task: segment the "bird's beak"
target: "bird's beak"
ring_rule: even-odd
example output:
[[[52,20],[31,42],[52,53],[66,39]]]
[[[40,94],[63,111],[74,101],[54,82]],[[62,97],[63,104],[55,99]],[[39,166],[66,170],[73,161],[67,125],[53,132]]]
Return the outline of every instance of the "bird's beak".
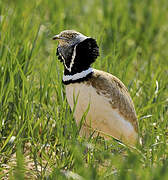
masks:
[[[57,40],[62,39],[58,36],[60,35],[56,35],[55,36],[54,35],[52,39],[54,40]]]
[[[68,40],[64,37],[59,36],[61,35],[55,35],[55,37],[54,35],[52,39],[55,40]]]

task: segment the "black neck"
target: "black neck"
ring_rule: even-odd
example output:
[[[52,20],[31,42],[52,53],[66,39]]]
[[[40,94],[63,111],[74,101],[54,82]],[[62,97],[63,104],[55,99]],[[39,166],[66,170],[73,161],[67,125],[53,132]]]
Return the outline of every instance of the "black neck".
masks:
[[[89,69],[92,63],[96,60],[97,56],[99,56],[99,50],[98,46],[96,42],[97,41],[92,38],[88,38],[86,39],[75,46],[71,47],[70,46],[68,50],[64,48],[60,49],[62,50],[56,49],[60,52],[57,52],[58,58],[59,59],[63,62],[64,66],[64,76],[70,76],[80,73]],[[91,76],[91,73],[84,77],[79,79],[78,81],[84,80]],[[73,64],[71,68],[69,70],[70,64]],[[75,56],[73,55],[75,54]],[[73,58],[74,56],[74,60]],[[63,83],[65,83],[64,81]],[[75,50],[75,53],[74,52]]]
[[[87,39],[83,41],[76,46],[76,55],[74,61],[73,67],[72,67],[71,71],[67,70],[65,66],[64,71],[64,75],[71,75],[87,70],[89,67],[90,69],[91,64],[96,60],[97,56],[99,56],[99,50],[97,44],[95,40],[91,38],[87,38]]]

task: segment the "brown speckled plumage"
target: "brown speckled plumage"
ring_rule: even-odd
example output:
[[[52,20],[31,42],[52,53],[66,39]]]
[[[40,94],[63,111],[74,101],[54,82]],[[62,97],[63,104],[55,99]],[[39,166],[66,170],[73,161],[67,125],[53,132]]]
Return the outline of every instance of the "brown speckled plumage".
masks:
[[[122,116],[132,124],[133,124],[135,131],[138,132],[138,126],[136,114],[134,107],[133,101],[132,100],[127,89],[123,83],[117,78],[109,73],[94,69],[94,72],[91,78],[87,81],[84,82],[88,85],[89,85],[93,86],[96,90],[97,93],[104,96],[108,98],[112,108],[114,109],[118,109]]]

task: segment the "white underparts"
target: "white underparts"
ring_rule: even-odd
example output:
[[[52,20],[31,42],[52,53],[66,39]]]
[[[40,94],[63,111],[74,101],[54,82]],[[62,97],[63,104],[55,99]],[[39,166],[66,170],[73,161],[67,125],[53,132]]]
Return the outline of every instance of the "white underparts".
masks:
[[[63,81],[66,82],[72,80],[72,81],[84,78],[85,77],[89,74],[93,72],[93,68],[89,68],[89,69],[83,71],[79,73],[77,73],[73,75],[63,75]]]
[[[72,110],[74,110],[74,104],[75,106],[74,116],[77,122],[79,125],[84,114],[84,113],[88,112],[84,122],[87,126],[92,128],[95,132],[94,134],[96,135],[96,131],[99,132],[103,132],[104,134],[112,136],[119,140],[123,139],[123,141],[133,145],[138,137],[137,133],[134,129],[133,124],[131,123],[121,114],[119,109],[114,109],[112,108],[110,103],[109,103],[113,98],[113,96],[107,98],[104,94],[101,89],[97,89],[91,85],[89,85],[85,83],[70,83],[70,84],[66,86],[66,96],[69,104]],[[82,132],[80,132],[84,135],[89,135],[89,129],[85,128],[81,128]],[[74,100],[77,100],[77,103],[75,104]],[[107,91],[107,93],[111,93],[108,90]],[[99,91],[99,94],[96,92]],[[87,111],[88,109],[89,107],[89,111]]]

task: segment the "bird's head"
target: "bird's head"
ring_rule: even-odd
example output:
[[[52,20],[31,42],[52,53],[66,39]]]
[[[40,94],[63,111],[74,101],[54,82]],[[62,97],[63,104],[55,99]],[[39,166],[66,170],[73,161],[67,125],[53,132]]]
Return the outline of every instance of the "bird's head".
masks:
[[[89,68],[92,63],[96,60],[97,56],[99,56],[99,49],[95,39],[88,37],[76,31],[72,30],[65,30],[58,34],[53,37],[53,40],[58,40],[59,44],[58,43],[57,54],[59,60],[64,63],[65,73],[67,73],[72,74],[80,72]]]
[[[59,34],[54,36],[53,39],[54,40],[58,40],[60,46],[71,46],[76,44],[79,43],[87,38],[89,38],[80,33],[74,30],[66,30],[64,31],[63,31]]]

